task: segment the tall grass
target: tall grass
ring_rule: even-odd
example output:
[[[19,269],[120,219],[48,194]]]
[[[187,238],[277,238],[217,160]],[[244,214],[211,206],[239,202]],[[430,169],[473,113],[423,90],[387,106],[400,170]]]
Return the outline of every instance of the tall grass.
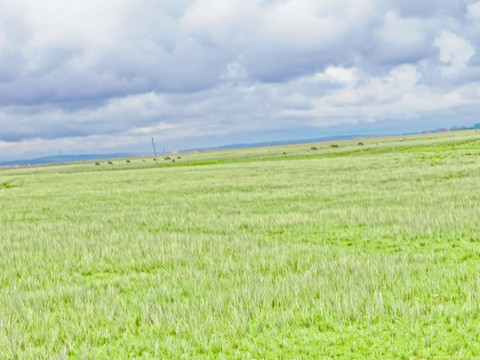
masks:
[[[0,185],[0,358],[325,358],[480,358],[480,234],[479,205],[480,155],[475,132],[467,132],[432,139],[420,138],[367,140],[360,150],[353,141],[340,144],[338,151],[325,144],[315,153],[306,145],[183,155],[181,162],[156,165],[147,163],[95,167],[92,163],[1,171]]]

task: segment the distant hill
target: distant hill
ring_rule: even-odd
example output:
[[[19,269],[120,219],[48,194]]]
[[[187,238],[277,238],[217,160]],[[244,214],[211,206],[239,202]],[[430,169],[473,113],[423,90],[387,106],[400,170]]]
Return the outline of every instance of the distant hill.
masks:
[[[252,143],[242,143],[223,145],[213,147],[203,148],[194,148],[190,149],[180,150],[180,152],[207,151],[220,150],[218,149],[227,150],[234,149],[251,148],[262,147],[275,146],[290,145],[299,144],[320,142],[337,141],[354,139],[363,138],[371,138],[387,136],[393,136],[395,135],[375,134],[369,134],[367,135],[350,135],[334,136],[318,138],[308,139],[284,140],[273,141]]]
[[[387,136],[395,136],[399,134],[366,134],[362,135],[342,135],[308,139],[285,140],[251,143],[240,143],[204,148],[195,148],[182,150],[179,152],[184,152],[226,149],[235,149],[259,147],[276,146],[309,143],[346,140],[362,138],[371,138]],[[111,154],[93,154],[71,155],[60,155],[24,160],[0,161],[0,165],[5,167],[18,165],[22,166],[48,164],[76,162],[87,160],[92,160],[120,158],[135,156],[141,156],[146,154],[116,153]],[[441,128],[434,130],[400,134],[399,135],[409,135],[445,131],[454,131],[476,129],[480,129],[480,122],[469,127],[465,126],[455,127],[448,129]]]
[[[144,154],[118,153],[112,154],[93,154],[71,155],[61,155],[36,158],[34,159],[6,161],[0,162],[0,166],[13,166],[18,165],[22,166],[48,164],[60,163],[77,162],[85,160],[94,160],[116,158],[121,158],[133,156],[146,155]],[[344,136],[334,136],[311,139],[304,139],[276,141],[262,142],[246,144],[234,144],[224,145],[206,148],[195,148],[182,150],[179,152],[187,152],[205,150],[232,149],[236,149],[257,147],[276,146],[296,144],[317,142],[345,140],[363,137],[364,138],[383,136],[386,135],[348,135]]]
[[[86,160],[92,160],[125,157],[132,156],[132,154],[120,153],[116,153],[114,154],[92,154],[70,155],[59,155],[46,157],[42,157],[33,159],[19,160],[6,161],[0,162],[0,166],[10,166],[19,165],[23,166],[34,165],[48,164],[57,163],[61,163],[76,162]]]
[[[241,143],[237,144],[225,145],[216,147],[208,148],[205,150],[224,149],[236,149],[247,148],[260,147],[275,146],[288,145],[321,142],[334,141],[347,140],[361,138],[368,138],[385,136],[387,135],[370,134],[368,135],[352,135],[334,136],[318,138],[308,139],[287,140],[279,141],[274,141],[253,143],[245,144]],[[200,150],[198,149],[185,150],[189,151]]]

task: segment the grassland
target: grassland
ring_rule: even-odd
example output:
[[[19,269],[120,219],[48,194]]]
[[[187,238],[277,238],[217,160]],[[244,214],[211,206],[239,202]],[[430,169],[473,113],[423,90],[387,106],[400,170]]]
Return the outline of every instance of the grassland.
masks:
[[[163,160],[158,164],[132,159],[132,165],[115,159],[113,165],[87,163],[2,170],[0,176],[0,359],[208,358],[271,359],[309,358],[364,359],[480,359],[480,133],[469,131],[441,134],[364,140],[363,148],[353,141],[337,142],[339,149],[331,149],[327,143],[185,154],[174,164]]]

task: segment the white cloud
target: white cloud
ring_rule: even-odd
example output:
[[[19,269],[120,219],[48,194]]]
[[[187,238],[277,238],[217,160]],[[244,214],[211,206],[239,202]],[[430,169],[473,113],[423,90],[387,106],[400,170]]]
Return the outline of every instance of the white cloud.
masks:
[[[393,69],[383,77],[369,77],[365,74],[359,75],[365,80],[361,82],[355,82],[353,86],[351,82],[344,82],[342,87],[331,91],[326,95],[313,100],[314,108],[304,110],[285,110],[283,114],[287,116],[304,117],[313,126],[328,126],[333,122],[338,124],[345,123],[366,123],[371,122],[375,119],[379,120],[383,118],[396,119],[418,118],[428,112],[444,110],[466,105],[474,105],[480,93],[480,82],[446,91],[430,88],[422,83],[421,75],[418,69],[411,65],[403,65]],[[312,81],[324,80],[330,77],[326,74],[332,71],[328,69],[323,76],[315,75]],[[359,73],[359,70],[349,69],[350,73]]]
[[[344,84],[350,87],[355,86],[360,80],[360,75],[356,69],[352,68],[344,68],[342,67],[328,66],[323,73],[316,73],[314,76],[314,80],[322,82],[330,82]]]
[[[468,15],[471,19],[476,20],[480,19],[480,2],[475,2],[477,3],[469,4],[467,7]]]
[[[394,69],[390,73],[383,77],[375,77],[369,78],[367,82],[357,87],[350,87],[344,88],[332,93],[321,100],[321,104],[332,104],[350,106],[368,106],[373,104],[396,103],[406,94],[414,90],[420,76],[416,68],[410,65],[404,65]]]
[[[469,61],[475,54],[475,50],[471,44],[463,38],[454,34],[444,31],[443,31],[439,37],[435,39],[434,44],[440,49],[440,53],[439,57],[440,61],[447,65],[442,67],[442,73],[447,76],[454,75],[465,69]]]
[[[224,80],[234,82],[241,82],[246,81],[248,77],[248,73],[245,67],[239,62],[231,62],[227,64],[225,71],[221,74],[221,78]]]
[[[185,9],[185,13],[179,23],[183,30],[189,32],[190,36],[200,33],[200,37],[206,35],[211,38],[208,40],[231,41],[236,35],[240,35],[244,32],[248,33],[250,28],[256,28],[261,21],[261,10],[259,0],[233,0],[227,1],[205,0],[196,0],[192,5]]]

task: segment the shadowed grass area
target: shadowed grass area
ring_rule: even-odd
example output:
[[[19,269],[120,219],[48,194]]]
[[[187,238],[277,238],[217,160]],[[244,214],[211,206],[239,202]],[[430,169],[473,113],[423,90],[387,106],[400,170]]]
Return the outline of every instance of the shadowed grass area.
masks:
[[[338,142],[339,149],[331,149],[328,144],[315,144],[319,151],[310,151],[310,144],[278,147],[184,154],[176,164],[115,161],[113,166],[85,163],[0,171],[0,194],[1,208],[0,217],[0,357],[5,358],[251,358],[407,358],[480,358],[480,242],[479,200],[480,156],[479,136],[473,131],[397,138],[363,139],[364,147],[357,146],[357,141]]]

